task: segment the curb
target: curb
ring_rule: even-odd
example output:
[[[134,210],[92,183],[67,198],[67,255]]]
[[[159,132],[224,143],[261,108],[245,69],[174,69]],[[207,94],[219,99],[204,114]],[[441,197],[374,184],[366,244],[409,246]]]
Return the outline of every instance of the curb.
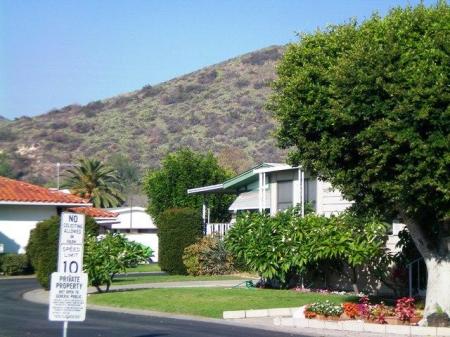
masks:
[[[285,317],[276,317],[274,320],[274,325],[285,327],[306,328],[310,328],[326,330],[330,330],[358,332],[366,332],[382,334],[386,336],[390,336],[393,334],[413,336],[427,336],[450,337],[450,328],[445,327],[427,327],[403,325],[388,325],[368,323],[359,320],[349,321],[327,321],[308,319],[304,319]]]
[[[223,319],[238,319],[253,318],[276,317],[292,316],[297,309],[298,311],[298,307],[293,308],[285,308],[265,309],[251,310],[229,311],[223,311]]]

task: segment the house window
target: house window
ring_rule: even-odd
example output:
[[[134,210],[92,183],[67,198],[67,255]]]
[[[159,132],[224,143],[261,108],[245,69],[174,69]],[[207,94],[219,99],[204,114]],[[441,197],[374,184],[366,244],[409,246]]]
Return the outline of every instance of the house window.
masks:
[[[283,210],[293,206],[293,181],[278,181],[277,184],[277,210]]]
[[[305,203],[310,203],[314,210],[316,210],[317,189],[317,182],[315,178],[306,178],[305,181]]]

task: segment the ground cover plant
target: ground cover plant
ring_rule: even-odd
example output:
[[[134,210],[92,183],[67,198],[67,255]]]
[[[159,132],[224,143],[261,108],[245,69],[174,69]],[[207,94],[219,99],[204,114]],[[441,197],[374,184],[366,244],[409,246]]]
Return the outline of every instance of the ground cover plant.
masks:
[[[338,304],[347,301],[356,300],[355,296],[345,296],[324,294],[308,293],[301,293],[293,291],[286,291],[262,289],[189,288],[173,288],[169,289],[152,289],[129,292],[117,292],[105,294],[89,296],[89,303],[119,307],[151,310],[190,315],[218,318],[222,317],[223,311],[232,310],[261,309],[287,307],[297,307],[320,300],[328,300],[332,303]]]

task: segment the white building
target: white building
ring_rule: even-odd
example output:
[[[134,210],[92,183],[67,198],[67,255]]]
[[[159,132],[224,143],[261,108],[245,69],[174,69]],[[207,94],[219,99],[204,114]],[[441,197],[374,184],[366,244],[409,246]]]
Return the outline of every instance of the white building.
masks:
[[[281,210],[298,205],[303,209],[307,204],[312,206],[316,214],[328,216],[338,214],[351,206],[352,202],[344,199],[340,191],[333,188],[331,184],[321,180],[299,167],[293,167],[289,165],[280,163],[263,163],[220,184],[188,189],[187,194],[201,194],[222,193],[238,195],[229,208],[232,215],[232,220],[230,224],[224,224],[210,223],[206,196],[203,208],[203,218],[206,225],[206,234],[217,232],[222,235],[232,224],[237,214],[243,211],[253,211],[266,212],[272,215]],[[393,227],[395,237],[390,237],[390,248],[393,248],[398,240],[396,236],[404,225],[396,223]]]
[[[121,207],[119,208],[110,208],[109,211],[117,214],[117,220],[108,227],[111,231],[125,235],[129,240],[137,242],[149,247],[153,250],[152,262],[158,262],[158,243],[157,228],[153,221],[153,220],[143,207]]]
[[[82,207],[93,206],[87,200],[68,194],[38,186],[24,182],[11,179],[0,176],[0,252],[11,253],[24,253],[27,245],[31,230],[35,228],[37,223],[52,216],[57,215],[71,207]]]

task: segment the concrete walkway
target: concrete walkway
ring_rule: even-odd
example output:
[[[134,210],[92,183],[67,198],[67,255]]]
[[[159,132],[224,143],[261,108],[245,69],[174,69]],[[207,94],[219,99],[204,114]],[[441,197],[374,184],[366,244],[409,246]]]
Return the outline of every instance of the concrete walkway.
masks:
[[[109,307],[89,304],[88,309],[93,310],[117,312],[148,316],[173,318],[187,320],[191,320],[216,323],[230,325],[264,329],[265,330],[282,332],[305,335],[313,337],[386,337],[386,334],[381,334],[365,332],[341,331],[303,327],[302,328],[276,325],[274,321],[274,317],[260,317],[240,319],[234,319],[226,320],[220,319],[204,318],[196,316],[174,314],[145,310]],[[232,287],[242,282],[242,280],[223,280],[219,281],[193,281],[171,282],[154,283],[119,285],[113,285],[110,291],[120,291],[136,289],[167,288],[194,287]],[[23,299],[33,302],[44,304],[48,304],[49,292],[42,289],[36,289],[23,294]],[[90,286],[88,293],[95,293],[96,289]],[[398,337],[402,335],[396,335]]]

